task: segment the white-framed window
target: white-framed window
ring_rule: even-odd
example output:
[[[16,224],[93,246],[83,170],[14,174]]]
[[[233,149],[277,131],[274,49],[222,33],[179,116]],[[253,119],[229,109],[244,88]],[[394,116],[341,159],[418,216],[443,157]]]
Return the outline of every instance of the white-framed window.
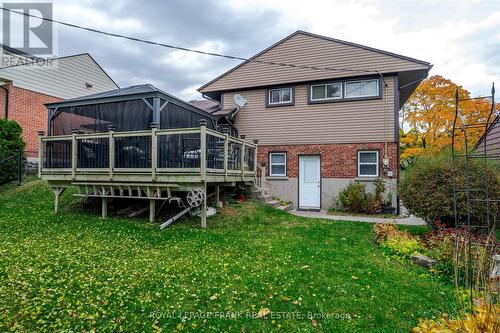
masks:
[[[286,176],[286,153],[270,153],[269,156],[269,175],[272,176]]]
[[[311,101],[318,101],[329,100],[342,99],[342,82],[331,82],[333,83],[315,84],[310,86],[311,91],[310,92],[310,97]]]
[[[378,177],[379,173],[379,151],[358,151],[358,177]]]
[[[365,80],[349,81],[345,82],[345,98],[358,98],[379,96],[379,79],[369,79]]]
[[[268,104],[271,105],[287,104],[292,103],[293,95],[292,97],[293,92],[291,87],[287,87],[285,88],[269,89],[268,94]]]

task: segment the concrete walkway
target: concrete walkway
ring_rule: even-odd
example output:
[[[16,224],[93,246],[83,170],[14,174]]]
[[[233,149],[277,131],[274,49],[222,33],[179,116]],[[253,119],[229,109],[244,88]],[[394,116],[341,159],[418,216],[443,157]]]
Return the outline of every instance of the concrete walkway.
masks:
[[[322,210],[318,212],[312,211],[303,211],[292,210],[290,213],[297,216],[335,220],[362,222],[377,223],[392,222],[403,225],[413,225],[417,226],[426,224],[423,220],[414,216],[413,215],[405,218],[400,218],[396,219],[392,218],[368,217],[360,216],[329,215],[326,210]]]

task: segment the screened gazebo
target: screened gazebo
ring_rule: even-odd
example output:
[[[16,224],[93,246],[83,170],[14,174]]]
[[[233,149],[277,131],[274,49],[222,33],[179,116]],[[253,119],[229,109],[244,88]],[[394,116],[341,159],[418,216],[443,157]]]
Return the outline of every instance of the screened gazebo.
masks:
[[[133,131],[150,129],[152,123],[156,123],[159,129],[198,127],[201,119],[208,120],[207,128],[215,129],[217,118],[206,112],[167,93],[160,90],[149,84],[143,84],[109,91],[54,103],[47,104],[49,111],[49,135],[64,135],[71,134],[73,130],[83,133],[96,133],[108,131],[111,125],[115,131]]]
[[[256,172],[256,142],[251,143],[229,135],[227,129],[219,131],[217,127],[217,117],[152,86],[145,84],[48,104],[48,135],[40,134],[40,161],[39,176],[48,181],[56,196],[56,211],[60,195],[69,185],[78,188],[78,195],[103,198],[103,217],[107,212],[107,198],[121,197],[150,199],[150,218],[154,221],[154,201],[170,199],[173,192],[191,192],[196,189],[198,198],[206,197],[207,187],[215,187],[218,196],[219,186],[234,186],[239,182],[255,182]]]

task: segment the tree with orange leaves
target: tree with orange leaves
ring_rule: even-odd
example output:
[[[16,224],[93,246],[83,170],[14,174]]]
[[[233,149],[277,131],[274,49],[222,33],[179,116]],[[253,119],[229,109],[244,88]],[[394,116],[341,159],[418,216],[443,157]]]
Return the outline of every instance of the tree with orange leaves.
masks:
[[[435,75],[425,80],[419,85],[402,110],[403,121],[410,126],[410,131],[401,134],[401,145],[402,149],[401,160],[410,159],[416,156],[438,153],[450,147],[452,140],[452,130],[455,113],[455,91],[458,86],[459,99],[467,99],[471,97],[470,92],[448,79]],[[459,109],[461,117],[456,124],[461,127],[463,122],[469,124],[486,122],[491,110],[491,100],[486,98],[463,101],[459,102]],[[477,127],[467,129],[467,142],[471,148],[484,132],[485,127]],[[455,139],[458,148],[463,147],[465,141],[463,134],[456,134]]]

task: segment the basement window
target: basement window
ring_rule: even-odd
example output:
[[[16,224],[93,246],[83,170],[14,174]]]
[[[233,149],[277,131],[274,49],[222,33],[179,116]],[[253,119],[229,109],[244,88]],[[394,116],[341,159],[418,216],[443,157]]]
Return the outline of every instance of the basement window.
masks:
[[[269,156],[270,163],[269,164],[269,175],[272,176],[286,176],[286,153],[270,153]]]
[[[379,163],[379,155],[378,151],[358,151],[358,177],[378,177]]]

